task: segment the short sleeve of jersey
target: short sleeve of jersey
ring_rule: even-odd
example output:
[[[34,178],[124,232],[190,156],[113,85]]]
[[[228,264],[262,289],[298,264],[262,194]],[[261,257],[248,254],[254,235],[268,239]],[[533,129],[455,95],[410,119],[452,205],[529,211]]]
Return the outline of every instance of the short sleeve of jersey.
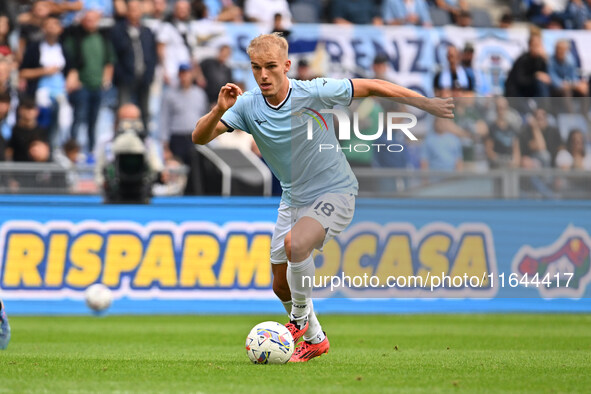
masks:
[[[315,80],[318,91],[318,94],[321,101],[328,106],[333,107],[339,105],[344,106],[348,106],[350,105],[354,95],[354,90],[352,81],[348,79],[319,78]]]
[[[226,111],[222,117],[221,122],[229,128],[228,132],[231,132],[236,129],[244,131],[250,133],[248,129],[244,120],[245,109],[246,105],[247,98],[243,96],[238,97],[236,102],[231,108]]]

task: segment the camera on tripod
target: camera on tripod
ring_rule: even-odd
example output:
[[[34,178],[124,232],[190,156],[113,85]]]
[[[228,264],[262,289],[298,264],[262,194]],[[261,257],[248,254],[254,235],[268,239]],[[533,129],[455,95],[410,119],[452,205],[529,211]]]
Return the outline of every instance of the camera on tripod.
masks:
[[[158,176],[158,171],[150,166],[150,152],[146,145],[146,134],[141,120],[119,120],[113,141],[107,146],[105,154],[107,159],[102,168],[104,199],[105,203],[120,204],[146,204],[150,203],[152,185],[154,184]]]

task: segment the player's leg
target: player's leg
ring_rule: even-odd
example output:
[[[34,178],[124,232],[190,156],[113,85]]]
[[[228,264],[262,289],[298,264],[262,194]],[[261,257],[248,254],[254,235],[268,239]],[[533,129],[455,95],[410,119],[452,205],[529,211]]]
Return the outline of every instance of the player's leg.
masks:
[[[273,280],[273,288],[274,292],[282,302],[290,320],[286,325],[296,343],[301,337],[303,337],[308,330],[308,325],[298,326],[295,321],[293,321],[291,316],[293,301],[292,303],[291,293],[286,275],[287,271],[287,262],[280,264],[272,264]],[[313,310],[313,306],[310,302],[311,310],[308,318],[310,327],[314,324],[319,327],[318,319],[316,317]]]
[[[314,313],[311,299],[315,269],[312,252],[316,248],[321,250],[324,245],[347,227],[353,218],[355,199],[353,195],[333,194],[328,194],[321,197],[308,209],[303,214],[286,237],[286,253],[288,257],[288,278],[293,300],[292,317],[297,321],[301,317],[296,315],[303,310],[302,316],[308,311],[309,328],[304,335],[304,340],[299,344],[289,361],[296,362],[307,361],[328,352],[330,344]],[[305,295],[305,305],[301,308],[295,308],[304,298],[301,294]]]
[[[325,231],[320,222],[310,217],[303,217],[296,223],[287,235],[285,239],[285,246],[286,254],[288,259],[287,278],[291,292],[292,300],[292,319],[299,328],[303,328],[308,323],[312,308],[311,302],[312,290],[312,282],[315,272],[314,262],[312,253],[315,248],[321,247],[325,236]]]
[[[294,353],[297,357],[292,357],[291,361],[300,361],[298,355],[308,354],[308,351],[302,352],[297,350],[303,346],[307,349],[310,345],[315,348],[313,354],[318,355],[328,352],[328,341],[313,310],[312,295],[313,288],[312,283],[315,273],[315,267],[312,253],[314,249],[322,247],[326,232],[320,222],[310,217],[301,217],[286,237],[285,242],[286,253],[288,257],[288,265],[287,276],[292,296],[292,307],[291,322],[298,328],[304,330],[303,335],[304,342],[300,344]]]
[[[6,349],[10,340],[11,335],[11,331],[6,313],[3,302],[0,299],[0,350]]]
[[[281,202],[278,211],[278,215],[271,243],[271,261],[273,277],[272,287],[274,292],[281,301],[289,317],[290,321],[286,324],[286,328],[290,331],[295,343],[301,338],[307,329],[307,324],[300,328],[291,320],[292,304],[292,297],[286,273],[288,268],[286,251],[284,246],[285,242],[285,238],[289,232],[291,227],[292,216],[295,216],[295,210],[287,206],[285,203]]]
[[[322,332],[321,326],[315,313],[312,301],[310,299],[310,312],[308,316],[309,326],[308,330],[304,327],[300,330],[291,319],[292,303],[291,293],[286,275],[287,269],[287,260],[285,263],[277,264],[272,264],[273,282],[273,290],[276,295],[281,301],[288,315],[290,322],[286,325],[293,337],[298,339],[303,336],[305,340],[311,340],[314,336],[307,338],[306,335],[311,328],[313,333]]]
[[[272,268],[273,280],[272,287],[275,294],[281,301],[289,317],[291,315],[292,305],[291,294],[288,283],[286,277],[287,265],[287,261],[281,263],[272,263]]]

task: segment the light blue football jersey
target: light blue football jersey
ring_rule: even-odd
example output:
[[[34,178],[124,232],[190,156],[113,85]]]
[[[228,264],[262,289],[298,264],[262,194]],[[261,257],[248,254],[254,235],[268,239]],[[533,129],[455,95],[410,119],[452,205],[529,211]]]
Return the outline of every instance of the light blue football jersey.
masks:
[[[342,151],[338,150],[339,143],[335,135],[333,117],[327,114],[320,114],[321,109],[331,109],[336,106],[349,106],[353,97],[353,85],[350,79],[319,78],[311,81],[302,81],[290,79],[290,88],[286,99],[276,107],[270,105],[264,97],[258,87],[241,95],[233,106],[223,115],[222,121],[230,130],[239,129],[251,134],[268,166],[280,181],[283,189],[282,200],[290,206],[299,207],[312,204],[319,196],[328,193],[340,193],[357,195],[358,183]],[[308,123],[310,119],[313,129],[313,138],[308,140]],[[324,148],[332,145],[334,149],[320,149],[321,143]]]

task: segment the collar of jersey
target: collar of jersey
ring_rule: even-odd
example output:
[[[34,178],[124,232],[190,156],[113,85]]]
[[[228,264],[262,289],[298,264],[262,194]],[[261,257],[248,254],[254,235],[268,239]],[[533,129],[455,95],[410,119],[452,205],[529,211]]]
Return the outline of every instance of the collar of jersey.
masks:
[[[289,83],[289,89],[287,94],[285,98],[281,103],[276,106],[271,105],[264,96],[262,96],[264,101],[270,108],[274,110],[278,110],[282,108],[283,106],[288,100],[291,94],[292,88],[292,84],[291,79],[288,79]]]

